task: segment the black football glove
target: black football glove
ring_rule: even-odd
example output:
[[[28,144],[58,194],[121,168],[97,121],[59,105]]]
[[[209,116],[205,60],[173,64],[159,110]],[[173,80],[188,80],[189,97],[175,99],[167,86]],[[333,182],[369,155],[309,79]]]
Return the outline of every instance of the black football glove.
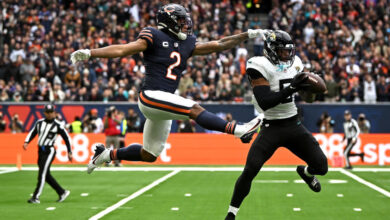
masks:
[[[290,88],[294,90],[294,91],[298,91],[306,88],[308,85],[304,83],[308,80],[308,75],[303,72],[299,72],[301,73],[296,74],[292,80],[291,85],[290,83]]]

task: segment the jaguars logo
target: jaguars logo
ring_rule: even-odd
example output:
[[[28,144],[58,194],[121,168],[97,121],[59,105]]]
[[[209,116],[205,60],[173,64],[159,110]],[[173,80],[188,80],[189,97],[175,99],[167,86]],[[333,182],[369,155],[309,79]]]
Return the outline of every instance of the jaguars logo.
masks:
[[[276,40],[276,35],[273,31],[269,36],[269,40],[274,41]]]
[[[298,73],[300,71],[300,67],[298,66],[295,67],[295,68],[297,71]]]

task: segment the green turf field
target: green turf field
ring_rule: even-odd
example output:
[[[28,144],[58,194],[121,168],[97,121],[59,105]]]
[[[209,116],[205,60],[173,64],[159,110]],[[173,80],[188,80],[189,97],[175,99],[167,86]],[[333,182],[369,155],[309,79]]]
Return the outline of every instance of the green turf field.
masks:
[[[240,168],[229,167],[224,170],[213,169],[212,167],[187,167],[183,170],[175,167],[163,167],[159,170],[142,171],[142,169],[155,167],[140,167],[138,171],[124,171],[132,167],[119,168],[119,171],[102,169],[88,175],[83,168],[78,171],[76,167],[66,167],[67,170],[59,171],[52,167],[52,174],[62,186],[72,191],[67,200],[62,203],[55,203],[58,198],[55,192],[46,184],[41,197],[41,204],[28,204],[27,202],[36,184],[37,173],[35,169],[11,172],[2,172],[11,167],[1,167],[0,172],[0,219],[89,219],[93,217],[104,219],[134,219],[145,220],[198,219],[207,220],[224,219],[230,200],[235,181],[239,175]],[[271,167],[266,167],[253,182],[251,192],[244,202],[238,214],[237,219],[359,219],[390,219],[390,169],[374,172],[362,169],[351,172],[357,179],[337,170],[332,170],[324,177],[319,177],[323,190],[319,193],[312,192],[301,180],[292,167],[276,171]],[[379,187],[383,191],[378,192],[375,187]],[[117,205],[122,200],[123,204]],[[366,182],[361,183],[358,179]]]

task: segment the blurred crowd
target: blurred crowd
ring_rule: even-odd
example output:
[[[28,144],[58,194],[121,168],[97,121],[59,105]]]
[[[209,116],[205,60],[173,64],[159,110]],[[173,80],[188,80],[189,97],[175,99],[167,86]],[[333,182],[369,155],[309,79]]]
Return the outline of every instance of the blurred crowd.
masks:
[[[282,29],[293,34],[297,48],[297,53],[301,58],[306,69],[319,73],[324,77],[328,89],[328,93],[318,99],[330,102],[363,102],[370,103],[390,101],[390,72],[390,23],[389,19],[390,11],[390,0],[352,0],[348,1],[332,0],[314,1],[292,0],[290,1],[283,1],[269,13],[269,19],[270,29]]]
[[[150,25],[155,27],[155,16],[158,8],[168,1],[144,1],[119,0],[113,1],[102,0],[98,1],[87,0],[71,1],[53,1],[26,0],[22,1],[4,1],[0,2],[2,10],[0,16],[1,24],[0,29],[2,33],[0,47],[1,58],[0,63],[0,101],[26,101],[101,101],[105,102],[118,101],[125,101],[136,102],[138,97],[138,90],[145,72],[142,54],[116,59],[92,59],[75,66],[70,65],[69,56],[71,52],[81,48],[97,48],[115,44],[122,44],[134,41],[142,28]],[[236,101],[241,101],[245,90],[242,84],[247,50],[243,44],[241,50],[242,56],[238,56],[234,51],[194,58],[189,61],[187,70],[178,92],[182,95],[201,101],[215,100]],[[213,4],[204,0],[188,1],[179,2],[190,9],[194,24],[194,32],[198,37],[198,41],[206,41],[246,31],[249,25],[246,9],[241,1],[217,3]]]
[[[70,101],[125,101],[136,102],[145,71],[142,54],[116,59],[91,59],[75,66],[70,65],[69,54],[81,48],[98,48],[114,44],[121,44],[134,41],[142,27],[155,26],[155,16],[158,8],[169,1],[105,0],[94,1],[90,0],[67,1],[51,0],[10,0],[0,2],[0,101],[53,101],[57,102]],[[265,28],[286,30],[293,35],[297,46],[297,53],[302,59],[306,69],[323,75],[328,87],[328,94],[317,98],[321,101],[336,102],[352,101],[363,102],[389,101],[390,35],[390,5],[388,0],[344,1],[328,0],[306,1],[302,0],[280,1],[273,0],[274,7],[268,15],[269,24],[262,24],[257,14],[248,15],[246,6],[243,1],[225,0],[186,0],[179,2],[190,10],[194,25],[194,32],[199,42],[217,39],[245,31],[249,28]],[[214,101],[243,102],[252,94],[245,76],[245,63],[252,51],[257,55],[262,55],[263,41],[257,38],[252,42],[240,45],[233,50],[191,58],[181,80],[177,94],[199,101]]]

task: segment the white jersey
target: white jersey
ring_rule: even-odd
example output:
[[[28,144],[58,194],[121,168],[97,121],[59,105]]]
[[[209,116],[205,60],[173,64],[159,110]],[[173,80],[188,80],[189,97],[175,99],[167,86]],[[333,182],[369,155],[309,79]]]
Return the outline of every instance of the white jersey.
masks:
[[[292,79],[295,75],[303,70],[303,65],[301,59],[297,56],[295,56],[294,63],[289,67],[285,67],[282,65],[275,65],[270,62],[266,57],[263,56],[251,57],[247,62],[247,69],[250,68],[254,69],[260,72],[269,83],[271,91],[278,92],[284,88],[290,85]],[[253,96],[252,98],[252,102],[260,113],[264,112],[265,118],[269,120],[279,119],[283,119],[291,117],[297,114],[297,108],[294,102],[294,98],[293,95],[288,97],[281,103],[265,111],[262,110]]]

